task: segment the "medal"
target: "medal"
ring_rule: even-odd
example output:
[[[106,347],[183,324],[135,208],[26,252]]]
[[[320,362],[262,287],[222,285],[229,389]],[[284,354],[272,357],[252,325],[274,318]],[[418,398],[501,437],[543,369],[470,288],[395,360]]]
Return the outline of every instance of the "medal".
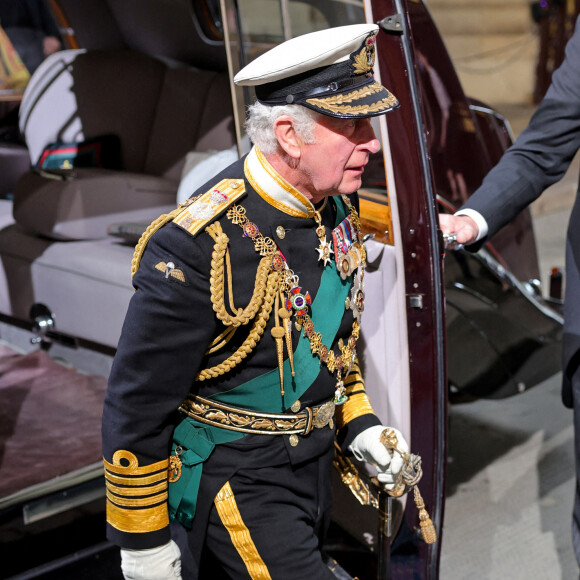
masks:
[[[311,297],[308,291],[301,293],[301,287],[295,285],[289,292],[286,301],[286,307],[288,311],[294,310],[296,317],[308,314],[308,308],[311,304]]]
[[[360,223],[356,210],[344,195],[342,199],[349,209],[350,215],[332,231],[334,249],[326,239],[326,232],[319,212],[315,212],[315,218],[317,223],[316,234],[319,239],[319,261],[324,260],[324,267],[329,263],[333,249],[337,260],[337,269],[344,280],[360,267],[360,272],[354,281],[351,296],[346,298],[345,307],[353,309],[354,317],[351,333],[346,342],[339,338],[337,352],[322,342],[323,338],[320,332],[316,331],[314,323],[308,314],[312,299],[308,291],[303,291],[299,283],[299,278],[289,267],[285,258],[272,239],[264,237],[256,226],[246,218],[244,209],[236,205],[228,210],[227,217],[243,229],[244,236],[253,240],[256,251],[263,255],[271,256],[270,269],[283,273],[284,277],[279,293],[285,294],[285,303],[284,320],[289,322],[291,311],[293,314],[295,327],[308,339],[312,353],[319,358],[321,365],[326,366],[331,375],[336,375],[334,402],[337,406],[348,400],[343,379],[348,375],[356,356],[356,346],[360,333],[359,319],[364,305],[363,279],[366,262],[366,255],[363,245],[358,242]],[[277,349],[283,337],[281,326],[279,330],[274,330],[273,336],[277,341]],[[283,385],[281,376],[281,391],[283,394]]]
[[[347,399],[345,386],[343,381],[339,378],[336,384],[335,391],[334,401],[335,405],[339,405],[344,403]]]
[[[326,229],[322,224],[320,212],[323,210],[326,204],[327,198],[325,200],[319,211],[315,211],[314,217],[317,223],[316,234],[319,239],[319,245],[316,249],[319,255],[318,261],[323,261],[323,265],[325,268],[327,264],[331,262],[332,250],[332,243],[326,240]]]
[[[355,276],[355,277],[351,291],[351,298],[349,306],[352,311],[355,318],[360,321],[361,316],[364,309],[364,299],[365,297],[363,289],[364,288],[361,276]]]

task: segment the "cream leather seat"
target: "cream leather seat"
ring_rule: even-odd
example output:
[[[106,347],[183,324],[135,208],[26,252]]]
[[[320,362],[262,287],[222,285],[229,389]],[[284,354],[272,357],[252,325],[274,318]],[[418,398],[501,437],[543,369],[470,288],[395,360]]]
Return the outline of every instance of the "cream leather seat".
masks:
[[[57,330],[111,347],[116,346],[124,313],[133,290],[130,281],[131,247],[108,235],[109,226],[120,222],[147,223],[176,206],[176,196],[186,155],[198,152],[230,150],[235,143],[228,74],[202,70],[181,64],[175,65],[134,50],[68,50],[53,54],[35,72],[25,93],[20,112],[20,128],[29,150],[32,168],[17,182],[14,193],[13,223],[0,230],[0,314],[27,320],[30,307],[34,302],[43,302],[54,312]],[[47,145],[57,142],[72,143],[94,142],[107,135],[114,135],[119,144],[119,169],[98,166],[77,168],[70,172],[38,172],[34,167]]]

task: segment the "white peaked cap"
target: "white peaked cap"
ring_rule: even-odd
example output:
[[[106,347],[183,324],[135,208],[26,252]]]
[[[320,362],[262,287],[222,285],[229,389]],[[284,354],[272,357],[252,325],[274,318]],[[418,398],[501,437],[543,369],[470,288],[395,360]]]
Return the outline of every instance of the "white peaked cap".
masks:
[[[378,25],[366,23],[325,29],[293,38],[274,47],[245,66],[234,78],[236,85],[256,87],[257,100],[268,105],[299,104],[324,114],[340,118],[366,117],[383,114],[399,106],[396,97],[374,79],[373,70],[375,55],[375,42],[379,29]]]

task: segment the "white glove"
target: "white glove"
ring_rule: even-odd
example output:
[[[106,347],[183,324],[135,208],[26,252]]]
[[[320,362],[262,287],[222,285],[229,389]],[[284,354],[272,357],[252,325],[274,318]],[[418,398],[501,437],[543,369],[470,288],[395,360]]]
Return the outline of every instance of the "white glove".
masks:
[[[170,540],[167,544],[155,548],[138,550],[121,549],[121,568],[125,580],[182,580],[181,573],[181,556],[180,549],[174,541]]]
[[[407,443],[400,431],[394,428],[379,425],[368,428],[356,436],[348,448],[358,460],[368,462],[374,464],[378,470],[377,479],[384,485],[387,490],[392,490],[395,485],[396,478],[403,466],[404,462],[401,453],[408,453],[409,453],[409,448]],[[390,452],[380,440],[380,435],[385,429],[389,429],[393,431],[397,440],[397,448],[400,452],[394,450]]]

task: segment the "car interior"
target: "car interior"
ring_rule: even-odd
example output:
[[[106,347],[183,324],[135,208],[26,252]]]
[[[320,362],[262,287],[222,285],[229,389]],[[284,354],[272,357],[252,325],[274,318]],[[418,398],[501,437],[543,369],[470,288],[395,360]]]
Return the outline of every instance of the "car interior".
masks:
[[[190,60],[165,45],[164,57],[149,55],[131,41],[131,31],[121,27],[129,20],[123,10],[131,10],[132,2],[109,2],[113,9],[109,14],[108,37],[84,40],[82,27],[74,26],[80,42],[88,48],[59,51],[44,61],[29,82],[20,107],[19,126],[27,147],[21,147],[30,167],[16,181],[12,202],[3,200],[0,239],[0,313],[27,320],[32,303],[45,303],[55,314],[58,331],[114,348],[118,339],[123,318],[132,290],[127,268],[137,233],[157,216],[176,207],[176,193],[187,160],[187,171],[216,152],[232,150],[235,144],[230,93],[224,47],[205,39],[191,17],[179,19],[176,35],[198,39]],[[85,152],[82,166],[66,168],[61,158],[71,146]],[[151,29],[158,15],[156,11],[150,11]],[[156,51],[155,37],[145,36]],[[63,7],[74,10],[75,2],[70,2]],[[107,3],[94,2],[102,11]],[[148,11],[138,10],[143,18]]]

